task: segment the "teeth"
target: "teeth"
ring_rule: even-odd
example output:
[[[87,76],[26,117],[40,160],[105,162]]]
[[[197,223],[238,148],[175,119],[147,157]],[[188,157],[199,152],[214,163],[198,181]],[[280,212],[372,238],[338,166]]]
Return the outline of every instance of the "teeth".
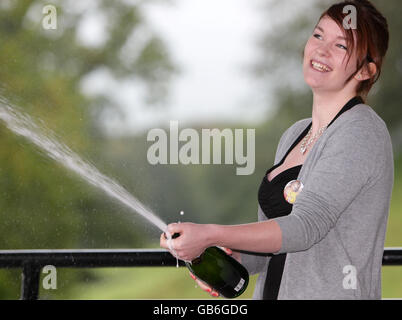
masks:
[[[327,67],[326,66],[314,61],[311,62],[313,63],[311,63],[315,69],[322,71],[328,72],[331,70]]]

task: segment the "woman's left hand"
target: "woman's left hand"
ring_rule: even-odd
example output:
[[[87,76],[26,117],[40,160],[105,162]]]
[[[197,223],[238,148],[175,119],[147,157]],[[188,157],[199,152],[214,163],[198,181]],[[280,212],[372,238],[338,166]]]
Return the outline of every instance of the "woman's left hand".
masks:
[[[170,241],[171,248],[169,248],[168,241],[164,234],[161,235],[160,240],[160,246],[167,249],[172,249],[171,253],[179,259],[186,261],[191,261],[200,256],[206,248],[212,245],[211,240],[211,229],[210,225],[197,224],[191,223],[173,223],[168,225],[167,232],[171,235],[178,233],[180,236]]]

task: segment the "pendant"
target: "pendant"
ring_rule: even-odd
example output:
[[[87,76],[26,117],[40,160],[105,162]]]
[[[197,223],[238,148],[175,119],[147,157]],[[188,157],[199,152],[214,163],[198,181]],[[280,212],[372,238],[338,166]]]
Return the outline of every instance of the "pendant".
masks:
[[[293,180],[289,182],[288,182],[284,189],[284,192],[283,192],[285,200],[289,203],[292,204],[295,202],[297,197],[302,190],[304,186],[302,182],[299,180]]]
[[[303,155],[304,155],[307,149],[304,145],[303,148],[302,146],[300,150]]]

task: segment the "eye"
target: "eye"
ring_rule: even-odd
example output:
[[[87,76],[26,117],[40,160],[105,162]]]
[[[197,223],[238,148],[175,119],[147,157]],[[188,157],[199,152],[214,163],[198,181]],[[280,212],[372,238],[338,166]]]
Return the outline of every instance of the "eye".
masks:
[[[322,39],[322,36],[319,34],[313,34],[313,38],[314,37],[320,40]]]
[[[338,47],[344,50],[347,50],[347,47],[341,44],[337,44]]]

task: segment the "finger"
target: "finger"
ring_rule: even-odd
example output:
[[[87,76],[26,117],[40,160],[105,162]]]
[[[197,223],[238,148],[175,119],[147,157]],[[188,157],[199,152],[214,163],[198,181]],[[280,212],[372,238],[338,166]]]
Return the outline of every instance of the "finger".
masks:
[[[225,251],[226,254],[231,255],[233,254],[233,251],[229,248],[222,247],[223,251]]]
[[[213,289],[208,285],[204,282],[197,278],[196,277],[195,281],[200,288],[204,291],[209,292],[207,293],[212,293]]]
[[[196,280],[195,280],[199,287],[204,291],[208,293],[212,296],[214,297],[218,297],[219,295],[219,293],[207,284],[204,282],[196,278]]]
[[[211,296],[217,298],[215,297],[219,297],[219,295],[220,295],[217,291],[213,290],[212,291],[210,294]]]
[[[171,251],[171,250],[173,247],[173,245],[171,241],[170,240],[170,244],[169,245],[169,240],[166,236],[166,233],[162,233],[160,237],[160,246]]]
[[[239,262],[241,262],[241,256],[239,252],[234,251],[231,249],[223,247],[220,247],[221,249],[225,251],[225,253],[229,255],[235,259]]]
[[[205,283],[199,279],[190,271],[189,273],[190,277],[194,280],[201,289],[205,291],[210,292],[212,291],[212,288]]]
[[[172,236],[176,233],[181,234],[183,231],[183,224],[179,223],[172,223],[167,226],[167,233],[168,233]]]
[[[162,233],[160,237],[160,246],[166,249],[168,249],[167,241],[165,235],[164,237],[164,233]]]
[[[214,297],[218,297],[219,295],[219,293],[211,287],[204,282],[198,279],[196,279],[196,282],[200,288],[210,294],[210,295]]]
[[[189,272],[190,277],[194,280],[195,280],[199,287],[203,290],[207,292],[212,296],[214,297],[218,297],[219,295],[219,293],[211,287],[202,281],[196,278],[196,277],[193,273]]]

